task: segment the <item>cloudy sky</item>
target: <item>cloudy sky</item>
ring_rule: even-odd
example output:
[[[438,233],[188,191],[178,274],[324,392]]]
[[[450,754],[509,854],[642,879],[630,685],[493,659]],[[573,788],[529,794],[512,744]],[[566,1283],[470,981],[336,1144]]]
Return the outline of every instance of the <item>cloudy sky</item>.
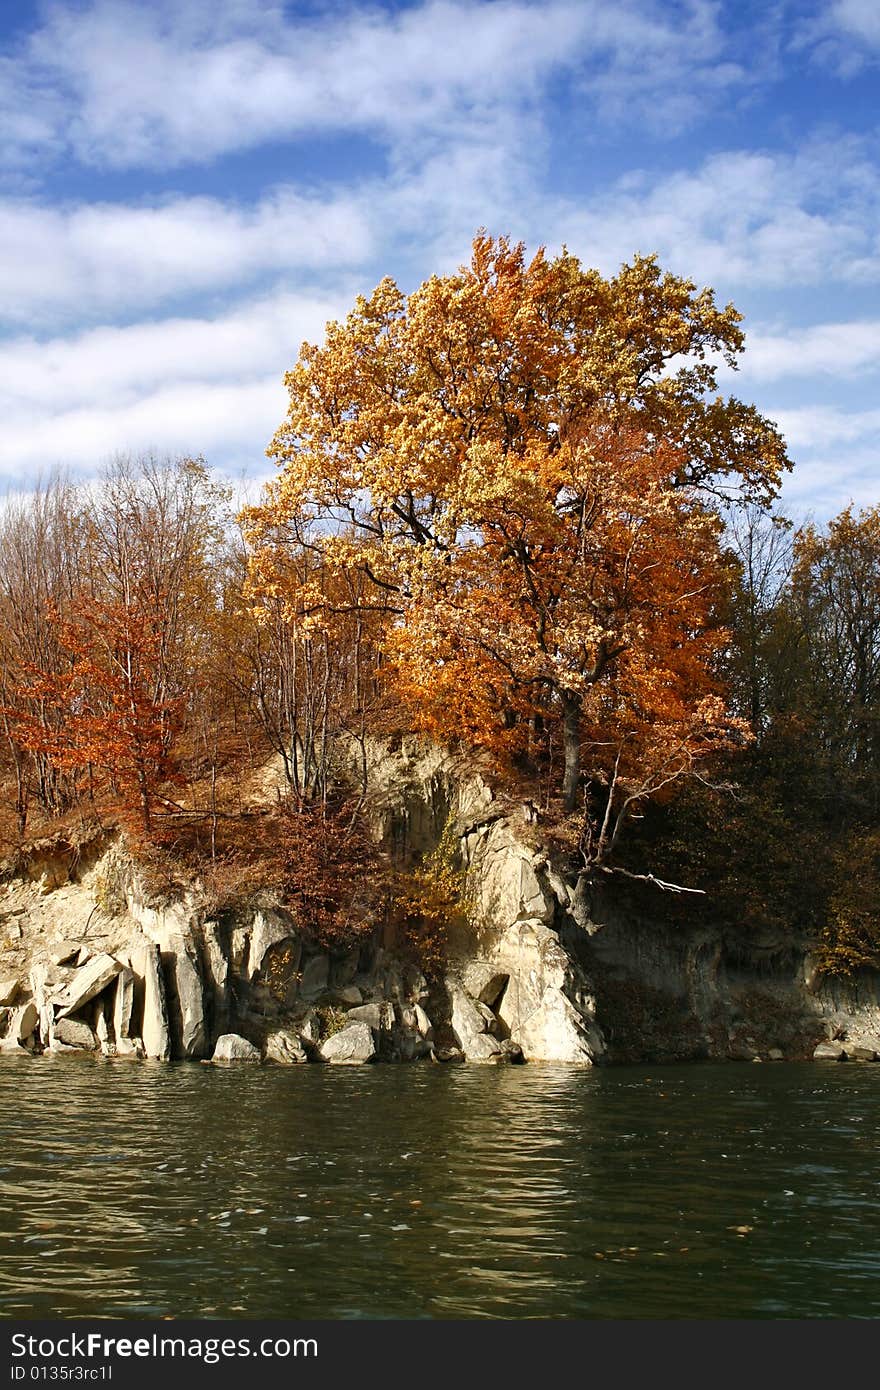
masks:
[[[271,3],[267,0],[18,0],[0,5],[0,486],[20,486],[59,462],[86,477],[117,451],[198,452],[229,477],[267,477],[266,444],[285,413],[282,377],[304,338],[320,338],[324,324],[389,273],[406,289],[464,261],[476,228],[575,253],[608,274],[636,252],[657,252],[663,264],[732,300],[745,316],[747,347],[740,372],[724,383],[780,423],[797,466],[784,494],[790,513],[826,516],[849,501],[880,502],[880,4],[875,0],[393,0],[382,3]]]

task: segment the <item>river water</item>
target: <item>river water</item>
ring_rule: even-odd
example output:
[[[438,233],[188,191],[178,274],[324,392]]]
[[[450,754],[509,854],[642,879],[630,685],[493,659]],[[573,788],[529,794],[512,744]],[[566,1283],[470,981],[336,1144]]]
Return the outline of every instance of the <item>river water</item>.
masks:
[[[0,1059],[0,1306],[4,1317],[563,1318],[880,1317],[880,1064],[743,1065],[594,1069],[409,1065],[225,1069],[189,1064],[115,1063],[65,1056]]]

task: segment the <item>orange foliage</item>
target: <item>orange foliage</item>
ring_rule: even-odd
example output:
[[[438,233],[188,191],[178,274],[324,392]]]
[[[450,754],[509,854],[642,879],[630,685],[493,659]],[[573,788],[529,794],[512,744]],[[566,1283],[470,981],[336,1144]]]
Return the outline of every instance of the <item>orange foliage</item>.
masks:
[[[81,598],[71,606],[71,617],[64,619],[53,609],[49,614],[60,648],[70,655],[68,668],[60,673],[36,672],[21,693],[32,703],[36,700],[54,709],[57,717],[49,724],[19,710],[9,711],[21,744],[30,751],[47,754],[60,769],[88,769],[92,794],[107,783],[116,790],[123,810],[148,837],[151,832],[153,806],[161,785],[173,778],[172,743],[180,721],[181,701],[156,699],[153,693],[162,640],[161,622],[157,614],[135,599],[129,605]]]
[[[717,309],[711,292],[660,271],[653,258],[638,258],[609,281],[565,253],[526,261],[522,247],[479,234],[470,266],[452,276],[431,278],[407,299],[387,279],[341,323],[329,323],[324,347],[306,344],[287,380],[291,407],[269,450],[283,468],[261,505],[248,511],[254,595],[283,602],[314,630],[331,623],[333,576],[359,575],[362,584],[350,607],[383,617],[377,641],[386,671],[418,726],[442,740],[462,739],[503,759],[563,751],[562,790],[565,808],[576,806],[584,764],[609,813],[591,832],[591,855],[607,856],[619,828],[618,815],[688,771],[696,758],[746,730],[728,715],[712,669],[725,637],[714,615],[728,577],[709,496],[734,494],[765,501],[774,495],[787,460],[778,432],[751,407],[715,396],[714,353],[733,362],[743,342],[734,308]],[[290,588],[283,534],[307,549],[320,582]]]

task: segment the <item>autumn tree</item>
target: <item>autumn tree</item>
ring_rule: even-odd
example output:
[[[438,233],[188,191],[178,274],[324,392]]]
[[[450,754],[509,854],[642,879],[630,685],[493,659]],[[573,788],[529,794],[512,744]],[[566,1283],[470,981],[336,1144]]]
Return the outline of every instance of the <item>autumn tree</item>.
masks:
[[[17,635],[16,651],[7,640],[4,657],[5,695],[3,714],[13,747],[32,761],[43,808],[57,814],[106,782],[147,834],[152,833],[156,795],[183,750],[172,747],[198,703],[206,659],[205,642],[216,597],[212,559],[222,534],[225,494],[211,482],[202,460],[162,461],[149,457],[115,460],[91,489],[56,483],[44,497],[39,491],[7,516],[7,531],[17,546],[1,600],[9,617],[8,636]]]
[[[48,612],[66,612],[79,584],[84,540],[80,502],[75,489],[59,473],[38,481],[30,494],[7,498],[0,519],[0,549],[4,558],[0,573],[0,717],[14,773],[16,823],[20,835],[25,829],[32,802],[47,815],[60,815],[77,800],[77,775],[54,764],[45,749],[45,741],[63,732],[62,715],[44,696],[30,689],[33,673],[60,675],[68,666],[69,656],[59,644],[57,629]],[[24,715],[44,737],[43,745],[26,746],[19,735],[18,715]]]
[[[34,674],[26,694],[55,711],[52,729],[21,712],[16,719],[17,736],[28,749],[48,757],[53,766],[65,771],[87,770],[93,800],[97,776],[117,794],[124,811],[134,812],[139,829],[149,838],[153,830],[153,808],[161,787],[175,772],[171,749],[182,718],[179,703],[154,699],[161,648],[161,630],[153,613],[139,602],[84,604],[82,598],[72,604],[69,618],[63,620],[57,612],[50,612],[59,647],[67,654],[68,663],[64,671]]]
[[[305,344],[287,377],[290,411],[268,450],[282,470],[248,518],[255,593],[284,599],[315,629],[327,623],[332,606],[321,586],[290,584],[285,534],[308,548],[322,577],[355,572],[368,581],[356,604],[383,616],[382,657],[417,721],[441,738],[459,737],[503,755],[562,744],[561,792],[566,809],[574,809],[587,777],[605,788],[588,851],[594,862],[610,854],[625,808],[677,777],[725,733],[726,709],[711,668],[721,639],[716,608],[725,568],[711,502],[734,496],[765,505],[775,493],[787,462],[781,436],[751,406],[716,395],[715,357],[734,363],[743,341],[736,310],[716,307],[712,292],[660,270],[654,258],[638,257],[611,280],[584,269],[570,253],[526,259],[523,248],[479,234],[470,265],[451,276],[433,277],[407,298],[387,278],[340,323],[328,324],[324,346]]]

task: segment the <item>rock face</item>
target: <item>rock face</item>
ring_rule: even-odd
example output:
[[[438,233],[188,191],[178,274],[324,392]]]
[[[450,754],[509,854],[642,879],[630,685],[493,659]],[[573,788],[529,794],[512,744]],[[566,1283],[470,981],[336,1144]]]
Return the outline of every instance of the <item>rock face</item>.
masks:
[[[588,1065],[604,1054],[604,1042],[595,1023],[595,1000],[586,978],[562,947],[557,933],[539,919],[516,921],[502,934],[495,947],[495,958],[510,976],[497,1012],[511,1039],[520,1045],[526,1058]]]
[[[240,1035],[234,1034],[223,1034],[217,1040],[211,1061],[215,1063],[258,1063],[262,1060],[259,1049]]]
[[[374,1059],[376,1050],[371,1029],[365,1022],[355,1022],[329,1037],[319,1046],[319,1056],[323,1061],[338,1064],[364,1064]]]
[[[120,962],[108,954],[102,953],[93,957],[77,971],[73,978],[55,1000],[56,1008],[60,1018],[78,1011],[88,1002],[97,997],[120,972],[122,968]]]
[[[222,1059],[226,1050],[283,1065],[314,1061],[348,1064],[381,1061],[553,1062],[581,1066],[600,1061],[675,1060],[705,1056],[747,1061],[807,1058],[870,1061],[880,1056],[880,974],[869,972],[837,982],[821,978],[807,945],[794,938],[721,937],[710,924],[678,930],[638,919],[596,889],[589,903],[548,860],[537,809],[499,801],[479,773],[449,754],[407,738],[393,748],[376,744],[357,750],[357,776],[365,768],[373,830],[402,870],[435,848],[452,824],[466,871],[469,924],[450,923],[445,979],[427,978],[407,955],[403,924],[386,921],[356,946],[329,950],[298,930],[295,919],[265,893],[258,901],[207,919],[195,888],[168,902],[150,900],[120,840],[106,839],[86,860],[54,842],[34,850],[18,879],[5,881],[0,944],[0,1048],[12,1052],[76,1048],[115,1057]]]

